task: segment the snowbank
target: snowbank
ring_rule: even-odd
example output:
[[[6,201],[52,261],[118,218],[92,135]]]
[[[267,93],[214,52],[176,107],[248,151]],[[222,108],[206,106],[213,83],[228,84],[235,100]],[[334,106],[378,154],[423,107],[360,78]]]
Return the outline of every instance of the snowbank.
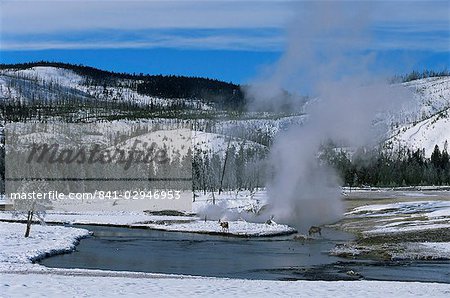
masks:
[[[32,261],[49,255],[66,252],[73,250],[79,239],[88,235],[88,231],[84,229],[72,228],[57,226],[52,226],[32,225],[30,237],[24,238],[25,224],[15,223],[8,223],[0,222],[0,269],[3,270],[12,266],[17,267],[31,263]]]
[[[421,243],[406,243],[401,251],[396,253],[391,256],[395,259],[414,259],[429,260],[450,259],[450,242],[423,242]]]
[[[147,228],[159,230],[185,232],[209,234],[220,234],[230,236],[257,237],[258,236],[271,236],[293,234],[296,230],[286,225],[278,224],[254,223],[241,220],[233,221],[229,221],[229,231],[223,231],[217,220],[209,220],[205,221],[193,216],[162,216],[148,215],[144,213],[116,212],[82,212],[72,213],[48,212],[45,217],[46,223],[54,223],[96,225],[100,225]],[[0,220],[24,220],[24,218],[18,218],[13,216],[13,212],[6,212],[0,212]]]
[[[230,236],[239,236],[250,237],[283,235],[295,233],[295,229],[283,224],[278,224],[273,221],[269,224],[264,223],[270,218],[257,218],[256,213],[266,203],[267,195],[265,191],[261,190],[257,192],[244,191],[236,192],[225,192],[219,195],[215,194],[215,205],[212,204],[212,196],[209,192],[207,195],[197,194],[196,200],[193,204],[193,211],[199,214],[199,216],[169,216],[151,215],[144,212],[124,211],[117,211],[116,206],[104,202],[98,206],[92,206],[106,211],[86,211],[80,207],[91,207],[87,204],[71,205],[69,210],[75,210],[75,212],[48,211],[44,218],[47,223],[86,224],[148,228],[160,230],[209,234],[218,234]],[[14,212],[0,212],[0,220],[25,220],[24,214],[21,218],[14,217]],[[230,223],[228,231],[223,231],[218,222],[219,218]],[[65,206],[58,206],[59,210]]]
[[[278,224],[274,223],[270,224],[260,223],[254,223],[243,221],[230,221],[228,230],[224,231],[217,221],[210,221],[198,220],[194,222],[184,223],[176,223],[168,225],[152,224],[143,225],[153,229],[170,231],[187,232],[233,236],[253,237],[260,236],[271,236],[292,234],[296,232],[296,230],[286,225]]]
[[[411,202],[404,202],[388,204],[380,204],[368,205],[355,208],[350,212],[346,214],[362,214],[360,213],[369,214],[375,214],[381,216],[386,216],[387,213],[392,213],[397,214],[401,213],[405,214],[410,213],[415,213],[427,211],[433,211],[445,208],[446,210],[450,210],[450,202],[446,201],[415,201]],[[383,210],[385,212],[379,212]]]
[[[364,231],[367,234],[372,234],[395,233],[418,231],[441,229],[450,228],[450,201],[415,201],[413,202],[404,202],[388,204],[380,204],[363,206],[355,208],[346,214],[347,217],[379,218],[377,225],[368,230]]]
[[[184,216],[157,216],[147,215],[142,212],[99,212],[47,212],[44,218],[47,223],[81,224],[105,225],[116,226],[128,226],[142,222],[160,222],[183,221],[191,221],[197,218],[194,217]],[[9,212],[0,212],[0,220],[25,220],[25,214],[21,217],[15,217],[13,212]]]
[[[335,282],[315,281],[289,281],[245,280],[210,278],[150,278],[114,277],[73,276],[49,274],[4,274],[0,286],[1,293],[8,297],[22,297],[28,295],[44,294],[53,297],[69,296],[78,297],[105,297],[118,296],[135,297],[139,296],[174,297],[274,297],[331,297],[415,297],[419,296],[430,297],[447,297],[450,290],[450,284],[372,281],[339,281]]]
[[[418,201],[368,205],[354,208],[345,214],[345,218],[342,227],[346,230],[360,235],[359,240],[334,248],[331,253],[335,255],[350,257],[365,255],[376,255],[382,258],[415,260],[416,259],[426,260],[433,259],[450,259],[449,229],[450,225],[450,201],[433,201]]]

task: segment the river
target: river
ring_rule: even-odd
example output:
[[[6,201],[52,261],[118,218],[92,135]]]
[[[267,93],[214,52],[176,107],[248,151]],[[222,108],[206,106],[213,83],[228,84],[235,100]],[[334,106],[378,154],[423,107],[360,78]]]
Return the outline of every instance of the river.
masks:
[[[293,236],[287,236],[264,238],[243,238],[139,229],[98,226],[80,226],[92,231],[93,235],[82,240],[74,252],[45,258],[39,262],[47,267],[66,268],[76,268],[163,273],[252,279],[287,280],[307,279],[312,280],[350,280],[358,278],[380,280],[396,280],[450,282],[450,261],[393,262],[378,262],[367,260],[351,260],[328,255],[328,251],[338,243],[342,243],[351,239],[351,235],[331,229],[323,229],[323,236],[311,241],[301,241],[293,240]],[[346,274],[351,270],[355,271],[357,275]]]

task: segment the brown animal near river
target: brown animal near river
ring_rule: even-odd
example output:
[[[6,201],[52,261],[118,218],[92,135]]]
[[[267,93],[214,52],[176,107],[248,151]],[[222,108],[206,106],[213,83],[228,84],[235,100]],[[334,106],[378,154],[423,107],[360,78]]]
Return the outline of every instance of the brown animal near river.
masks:
[[[309,236],[313,236],[311,235],[316,234],[318,233],[321,237],[321,228],[317,226],[311,226],[308,232]]]
[[[222,232],[229,232],[229,223],[226,221],[221,221],[219,218],[219,221],[218,221],[220,225],[222,228]]]

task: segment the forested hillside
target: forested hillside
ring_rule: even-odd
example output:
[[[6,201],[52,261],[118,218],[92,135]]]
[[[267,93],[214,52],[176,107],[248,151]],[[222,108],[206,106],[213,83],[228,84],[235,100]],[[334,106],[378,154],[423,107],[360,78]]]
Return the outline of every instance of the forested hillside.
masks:
[[[246,110],[246,100],[241,86],[212,79],[191,77],[116,73],[85,66],[50,62],[35,62],[22,64],[0,65],[0,88],[2,127],[5,123],[16,122],[44,123],[49,122],[90,123],[103,123],[110,135],[114,129],[144,121],[159,129],[190,126],[193,131],[193,186],[195,190],[209,191],[221,189],[251,189],[264,186],[268,175],[266,160],[272,144],[278,132],[309,120],[302,107],[275,112],[265,111],[251,112]],[[400,111],[398,118],[388,119],[391,130],[385,141],[375,148],[346,148],[344,144],[334,145],[325,142],[320,157],[321,162],[331,164],[341,176],[342,185],[353,186],[362,185],[391,186],[414,185],[450,185],[450,168],[447,149],[450,129],[450,79],[445,72],[424,71],[397,77],[398,84],[413,91],[417,108],[410,111]],[[4,154],[0,156],[1,177],[4,182]]]

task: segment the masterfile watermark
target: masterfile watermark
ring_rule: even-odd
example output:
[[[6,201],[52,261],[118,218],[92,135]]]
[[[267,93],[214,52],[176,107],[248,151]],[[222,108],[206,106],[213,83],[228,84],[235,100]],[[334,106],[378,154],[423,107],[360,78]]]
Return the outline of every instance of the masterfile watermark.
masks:
[[[83,124],[57,123],[12,123],[5,126],[5,188],[7,197],[17,202],[34,200],[45,201],[49,208],[58,210],[62,206],[67,210],[80,208],[79,204],[84,204],[83,208],[112,208],[107,205],[114,201],[114,210],[126,209],[136,211],[164,209],[191,211],[192,197],[192,147],[190,127],[173,127],[166,125],[164,129],[151,123],[129,122],[110,122],[106,124],[99,123]],[[82,200],[66,200],[74,196],[80,197],[80,193]],[[179,199],[169,200],[176,192]]]
[[[125,170],[129,170],[133,163],[140,163],[149,164],[153,162],[160,164],[166,164],[171,160],[168,158],[166,148],[157,148],[155,143],[150,144],[138,140],[134,140],[134,144],[130,150],[125,150],[118,148],[106,149],[102,149],[99,144],[92,144],[90,147],[84,146],[74,149],[66,149],[60,150],[60,145],[56,143],[50,144],[39,144],[35,143],[31,145],[31,149],[27,159],[28,164],[33,162],[54,164],[69,165],[73,163],[81,164],[86,163],[91,164],[108,164],[113,163],[122,165]],[[143,150],[138,150],[137,147],[141,142]]]

